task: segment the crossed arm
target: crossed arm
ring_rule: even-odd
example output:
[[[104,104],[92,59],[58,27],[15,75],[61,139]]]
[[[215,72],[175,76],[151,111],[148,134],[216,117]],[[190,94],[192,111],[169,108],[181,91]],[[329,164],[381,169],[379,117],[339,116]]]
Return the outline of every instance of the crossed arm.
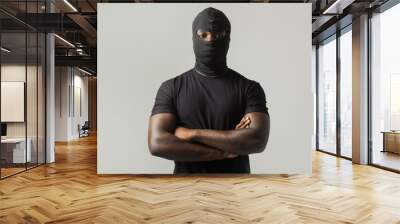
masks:
[[[267,114],[259,112],[253,112],[245,115],[240,124],[243,122],[246,124],[246,128],[237,128],[233,130],[219,131],[221,130],[199,129],[187,129],[179,126],[175,131],[176,136],[185,140],[203,144],[237,155],[244,155],[261,152],[264,150],[268,140],[269,134],[269,117]]]
[[[189,129],[176,126],[176,119],[173,114],[163,113],[153,115],[150,119],[148,134],[148,143],[150,151],[153,155],[176,161],[202,161],[215,160],[229,158],[233,158],[239,155],[244,155],[261,152],[263,151],[268,141],[269,133],[269,115],[259,112],[252,112],[245,115],[234,130],[228,130],[224,131],[205,129]]]

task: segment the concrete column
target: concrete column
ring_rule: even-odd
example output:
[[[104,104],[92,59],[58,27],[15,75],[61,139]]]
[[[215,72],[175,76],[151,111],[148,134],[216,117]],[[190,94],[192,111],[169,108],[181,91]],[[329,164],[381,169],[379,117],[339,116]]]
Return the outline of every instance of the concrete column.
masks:
[[[55,45],[54,34],[50,33],[46,35],[46,163],[50,163],[55,162],[55,146],[54,142],[55,126]],[[46,8],[47,6],[47,12],[51,12],[54,11],[54,7],[51,3],[51,1],[47,1]]]
[[[47,146],[46,153],[46,163],[50,163],[55,161],[55,148],[54,144],[55,122],[55,69],[54,71],[55,63],[55,59],[54,50],[55,46],[54,41],[54,34],[47,34],[47,43],[46,41],[47,49],[46,55],[47,59],[47,75],[46,79],[47,85],[47,90],[46,94],[47,100],[46,116],[47,121],[46,130],[47,130],[46,135]]]
[[[352,93],[353,97],[352,104],[352,162],[359,164],[368,164],[368,15],[364,14],[357,18],[353,19],[352,30],[352,76]]]

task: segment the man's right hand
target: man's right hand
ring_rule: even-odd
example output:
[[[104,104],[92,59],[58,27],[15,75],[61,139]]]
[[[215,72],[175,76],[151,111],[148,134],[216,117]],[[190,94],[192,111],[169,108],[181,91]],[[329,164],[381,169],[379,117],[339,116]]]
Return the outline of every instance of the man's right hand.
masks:
[[[248,128],[250,125],[251,121],[249,117],[243,117],[240,122],[236,125],[235,130],[246,128]],[[234,158],[238,156],[239,155],[235,154],[228,153],[226,151],[225,158]]]
[[[236,124],[235,130],[244,128],[248,128],[249,127],[251,122],[250,117],[245,117],[245,115],[237,125]]]
[[[248,128],[251,122],[250,118],[248,117],[243,117],[240,122],[236,125],[235,130],[246,128]],[[225,152],[225,158],[234,158],[238,156],[237,154],[233,154]]]

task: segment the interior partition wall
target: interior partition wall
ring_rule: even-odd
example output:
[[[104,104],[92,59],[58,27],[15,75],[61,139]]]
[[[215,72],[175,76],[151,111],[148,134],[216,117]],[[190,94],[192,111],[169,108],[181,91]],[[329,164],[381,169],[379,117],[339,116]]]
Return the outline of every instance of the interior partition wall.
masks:
[[[1,95],[0,100],[1,104],[0,108],[1,132],[0,157],[0,178],[2,179],[24,171],[42,164],[46,162],[45,143],[45,114],[46,70],[45,68],[46,52],[45,48],[46,42],[45,34],[26,23],[20,17],[27,14],[24,12],[33,13],[38,13],[43,11],[42,5],[44,1],[19,1],[18,6],[22,13],[15,15],[2,9],[0,12],[0,45],[1,49],[0,60],[0,91]]]
[[[316,141],[317,150],[342,157],[350,160],[352,156],[352,88],[352,45],[351,24],[328,38],[324,40],[317,45],[316,56],[316,81],[317,95],[316,106],[317,116],[316,129],[317,134]]]

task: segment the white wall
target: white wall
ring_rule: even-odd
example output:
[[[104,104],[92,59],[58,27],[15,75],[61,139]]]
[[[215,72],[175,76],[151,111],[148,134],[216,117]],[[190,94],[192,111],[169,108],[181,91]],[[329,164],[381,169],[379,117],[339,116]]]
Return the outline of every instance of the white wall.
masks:
[[[68,128],[69,105],[68,101],[69,99],[68,90],[69,82],[68,67],[56,67],[55,70],[55,141],[68,141]]]
[[[78,124],[83,125],[85,121],[88,121],[88,77],[86,76],[81,76],[84,74],[77,70],[75,70],[74,81],[73,86],[74,84],[74,108],[71,110],[73,111],[72,116],[71,125],[72,129],[71,130],[71,134],[73,138],[77,138],[79,137],[79,133],[77,128]],[[80,107],[81,111],[80,113],[79,107]],[[80,92],[79,94],[78,92],[79,90]],[[80,93],[80,97],[79,96]]]
[[[176,76],[193,67],[194,61],[192,42],[191,24],[198,12],[209,6],[213,6],[225,12],[232,24],[231,44],[228,56],[228,66],[249,78],[260,82],[265,91],[271,118],[271,133],[267,149],[262,153],[251,156],[251,173],[311,173],[311,157],[313,126],[313,103],[311,73],[311,4],[178,4],[98,4],[98,173],[103,174],[129,173],[133,174],[146,173],[172,173],[174,162],[152,156],[149,152],[147,144],[147,132],[149,115],[154,102],[156,92],[162,81]]]
[[[67,141],[79,138],[78,128],[78,124],[83,125],[84,122],[88,120],[88,77],[74,67],[56,67],[55,94],[55,141]],[[77,97],[79,88],[81,92],[81,98],[80,96],[81,103],[76,101],[80,99]],[[82,105],[82,113],[80,113],[76,106],[78,104]]]

